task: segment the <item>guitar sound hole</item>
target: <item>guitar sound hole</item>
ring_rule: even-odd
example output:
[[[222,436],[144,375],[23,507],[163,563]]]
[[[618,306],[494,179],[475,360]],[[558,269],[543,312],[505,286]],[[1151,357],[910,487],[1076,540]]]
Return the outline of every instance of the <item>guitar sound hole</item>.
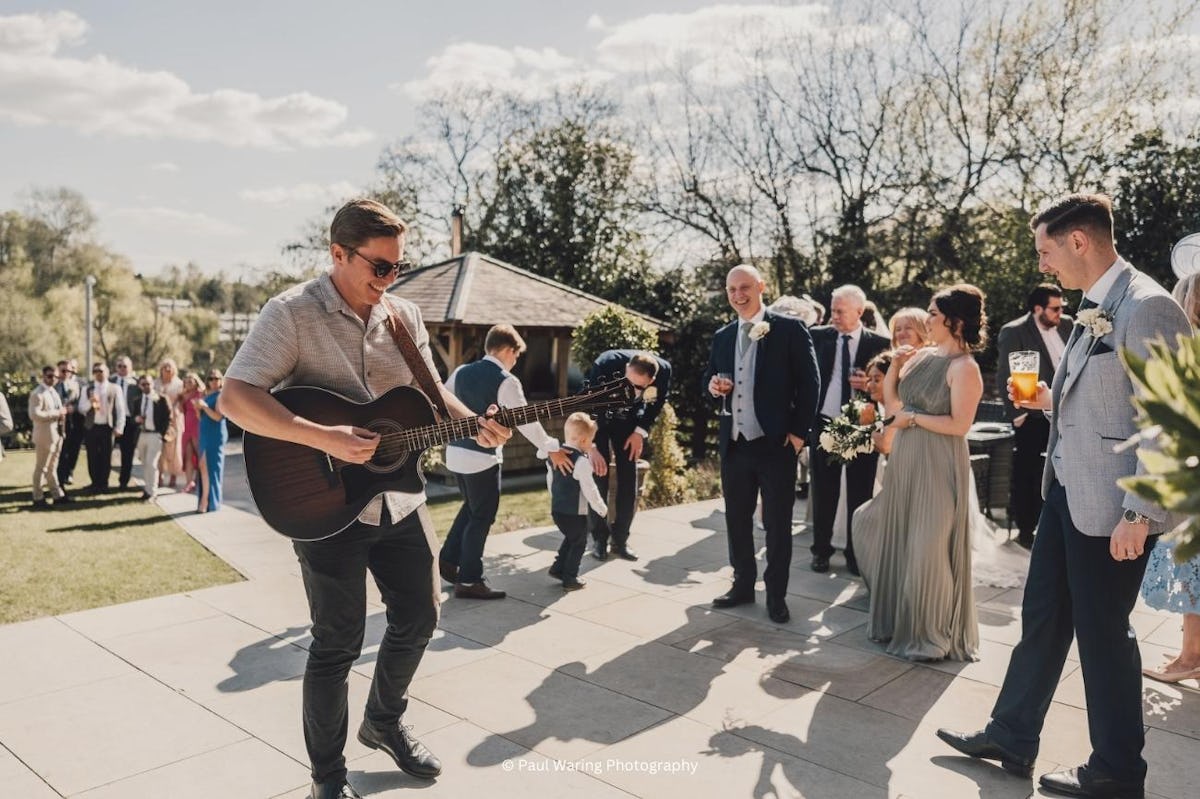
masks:
[[[393,420],[388,419],[374,420],[365,426],[372,431],[380,434],[381,438],[379,445],[372,459],[363,465],[370,471],[381,474],[394,471],[406,461],[410,453],[400,439],[401,426]]]

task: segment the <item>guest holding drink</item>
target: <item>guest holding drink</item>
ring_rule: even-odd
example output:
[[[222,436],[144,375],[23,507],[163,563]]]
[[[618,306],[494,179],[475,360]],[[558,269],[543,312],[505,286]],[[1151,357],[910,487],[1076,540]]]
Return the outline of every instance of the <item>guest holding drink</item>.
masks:
[[[1007,395],[1007,382],[1011,372],[1015,391],[1021,391],[1021,400],[1030,401],[1036,398],[1036,382],[1051,384],[1073,330],[1073,321],[1065,312],[1062,288],[1054,284],[1042,283],[1031,291],[1027,299],[1027,313],[1003,326],[998,337],[997,389],[1004,400],[1006,413],[1014,428],[1014,450],[1009,509],[1018,530],[1017,543],[1029,550],[1043,503],[1041,485],[1044,453],[1049,439],[1050,423],[1043,414],[1016,408]],[[1018,375],[1010,360],[1018,353],[1032,353],[1036,355],[1033,374]],[[1028,366],[1030,356],[1023,355],[1017,360]]]

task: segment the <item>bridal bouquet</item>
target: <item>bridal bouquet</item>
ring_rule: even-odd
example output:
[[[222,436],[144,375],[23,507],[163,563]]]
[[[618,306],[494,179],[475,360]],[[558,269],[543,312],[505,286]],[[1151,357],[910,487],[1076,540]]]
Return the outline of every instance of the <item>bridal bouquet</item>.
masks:
[[[819,438],[819,447],[831,455],[832,460],[838,463],[849,463],[859,455],[872,452],[874,448],[872,434],[883,430],[889,420],[881,419],[875,404],[867,399],[857,396],[843,406],[841,415],[831,421]]]

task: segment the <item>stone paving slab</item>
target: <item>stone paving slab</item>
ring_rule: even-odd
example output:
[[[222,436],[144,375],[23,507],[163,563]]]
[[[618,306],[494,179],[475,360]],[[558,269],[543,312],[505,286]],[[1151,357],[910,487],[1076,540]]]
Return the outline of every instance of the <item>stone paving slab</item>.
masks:
[[[488,580],[511,595],[499,603],[445,599],[440,625],[414,682],[406,721],[447,765],[440,779],[426,783],[399,773],[386,756],[349,740],[346,751],[352,781],[367,796],[614,797],[1029,797],[1041,792],[993,766],[957,756],[932,734],[939,725],[973,729],[985,721],[1019,631],[1019,589],[977,588],[983,642],[979,663],[914,664],[889,656],[865,636],[866,591],[838,562],[828,575],[808,571],[802,502],[797,504],[795,554],[789,582],[790,624],[770,624],[762,602],[720,611],[708,604],[729,585],[721,503],[707,502],[641,512],[631,539],[640,561],[584,559],[586,590],[566,595],[545,573],[560,539],[552,528],[538,528],[493,536],[488,543]],[[307,796],[307,761],[299,718],[301,679],[309,639],[306,604],[291,543],[265,527],[247,496],[236,455],[230,459],[229,506],[216,514],[195,514],[191,496],[166,493],[159,501],[197,539],[243,572],[243,582],[0,628],[0,778],[10,795],[24,797],[229,797],[233,799],[298,799]],[[1150,795],[1167,799],[1192,796],[1200,775],[1200,692],[1147,682],[1144,689]],[[1048,715],[1039,771],[1079,763],[1090,750],[1078,662],[1071,659]],[[349,681],[352,732],[361,716],[386,618],[374,588],[369,585],[366,643]],[[1139,606],[1133,620],[1146,663],[1156,663],[1180,643],[1179,618]]]

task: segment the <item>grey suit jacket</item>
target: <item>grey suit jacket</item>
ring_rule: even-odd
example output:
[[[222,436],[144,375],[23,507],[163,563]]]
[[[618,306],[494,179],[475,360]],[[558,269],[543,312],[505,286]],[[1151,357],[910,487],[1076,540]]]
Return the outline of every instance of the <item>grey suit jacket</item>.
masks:
[[[1054,367],[1035,318],[1030,312],[1004,325],[1000,330],[997,341],[998,355],[996,382],[998,391],[1003,400],[1008,417],[1010,421],[1028,412],[1026,410],[1016,409],[1008,398],[1007,381],[1010,376],[1008,357],[1011,352],[1026,350],[1033,350],[1039,352],[1039,380],[1051,384],[1054,377]],[[1073,328],[1072,317],[1064,315],[1060,321],[1057,331],[1065,345],[1069,341]]]
[[[1177,334],[1192,335],[1185,313],[1159,284],[1121,259],[1117,260],[1118,278],[1099,307],[1112,318],[1113,331],[1096,340],[1085,327],[1078,321],[1052,385],[1053,413],[1049,413],[1051,428],[1042,488],[1044,497],[1055,478],[1065,487],[1073,525],[1087,536],[1109,537],[1127,508],[1151,518],[1150,534],[1168,532],[1184,519],[1119,488],[1117,479],[1145,471],[1136,454],[1148,442],[1117,452],[1113,448],[1137,433],[1132,397],[1136,391],[1118,353],[1125,347],[1145,358],[1148,352],[1146,341],[1162,336],[1173,342]]]

